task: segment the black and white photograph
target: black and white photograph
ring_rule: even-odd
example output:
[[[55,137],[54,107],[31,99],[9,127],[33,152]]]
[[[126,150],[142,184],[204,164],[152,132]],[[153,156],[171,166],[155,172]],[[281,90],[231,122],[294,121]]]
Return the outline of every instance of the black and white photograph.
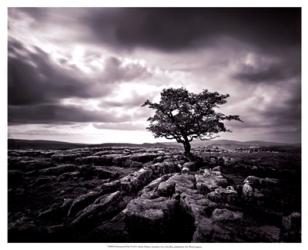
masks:
[[[7,148],[7,242],[13,243],[188,243],[192,246],[197,243],[302,243],[302,107],[301,103],[302,7],[77,7],[7,7]]]

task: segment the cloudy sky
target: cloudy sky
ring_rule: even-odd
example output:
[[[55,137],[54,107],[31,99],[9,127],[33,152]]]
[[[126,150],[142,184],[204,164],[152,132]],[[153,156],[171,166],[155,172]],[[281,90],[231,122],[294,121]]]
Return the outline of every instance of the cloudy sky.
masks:
[[[10,8],[8,12],[8,110],[9,138],[60,140],[64,141],[93,143],[108,142],[151,142],[155,141],[151,133],[144,130],[147,125],[146,119],[153,113],[140,105],[146,100],[159,101],[159,94],[163,88],[182,86],[196,93],[204,89],[230,95],[229,102],[220,108],[224,113],[240,115],[244,123],[230,122],[228,125],[234,133],[221,134],[221,139],[258,140],[295,143],[300,141],[301,97],[301,13],[299,8],[240,8],[220,9],[208,8],[24,8]]]

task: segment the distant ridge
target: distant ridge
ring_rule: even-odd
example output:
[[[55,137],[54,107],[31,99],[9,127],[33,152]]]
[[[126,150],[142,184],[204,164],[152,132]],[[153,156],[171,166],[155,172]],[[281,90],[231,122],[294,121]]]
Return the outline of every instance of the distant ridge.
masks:
[[[97,144],[75,143],[65,142],[61,141],[39,140],[10,139],[8,139],[8,148],[10,149],[14,148],[15,149],[31,148],[36,149],[67,149],[81,147],[90,147],[101,146],[110,147],[114,146],[133,147],[137,146],[150,147],[181,147],[182,145],[175,142],[167,142],[147,143],[143,143],[139,144],[135,143],[107,143]],[[265,147],[274,146],[295,146],[299,147],[302,145],[299,143],[295,144],[279,143],[275,142],[255,141],[247,141],[245,142],[233,140],[211,140],[209,141],[194,141],[191,143],[193,147],[221,146],[245,147],[250,146],[261,146]]]
[[[33,140],[15,139],[8,139],[8,148],[21,149],[25,148],[42,149],[65,149],[86,146],[86,144],[72,143],[59,141],[39,140]]]
[[[144,143],[140,144],[134,143],[107,143],[95,144],[77,143],[73,143],[60,141],[42,140],[36,140],[14,139],[10,139],[9,137],[8,142],[8,148],[11,149],[22,149],[26,148],[39,149],[66,149],[82,147],[95,147],[99,146],[110,147],[114,146],[131,147],[143,146],[144,147],[158,147],[181,146],[176,143],[168,143],[170,142],[164,143]]]
[[[252,141],[245,141],[227,140],[210,140],[208,141],[193,141],[192,144],[202,144],[207,145],[220,144],[225,145],[229,144],[236,145],[258,145],[262,146],[269,145],[292,145],[288,143],[271,142],[265,141],[256,141],[258,140]]]
[[[192,146],[195,147],[207,147],[220,146],[236,148],[236,147],[240,148],[241,147],[245,148],[248,147],[301,147],[301,143],[292,143],[294,144],[288,143],[271,142],[265,141],[256,141],[258,140],[252,141],[246,141],[226,140],[211,140],[209,141],[196,141],[192,142]]]

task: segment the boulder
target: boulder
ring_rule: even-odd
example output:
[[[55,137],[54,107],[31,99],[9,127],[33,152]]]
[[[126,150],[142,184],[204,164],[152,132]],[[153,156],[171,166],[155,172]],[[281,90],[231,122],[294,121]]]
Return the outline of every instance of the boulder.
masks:
[[[289,215],[282,218],[282,230],[281,235],[282,241],[289,242],[301,242],[301,214],[297,212],[294,212]]]
[[[229,186],[225,188],[221,187],[216,188],[215,190],[207,194],[207,198],[215,202],[224,203],[232,203],[230,204],[236,203],[238,197],[238,193],[237,192],[234,188],[233,186]]]
[[[72,172],[78,170],[78,167],[76,165],[72,164],[63,164],[53,167],[43,169],[39,170],[39,174],[44,175],[60,175],[67,172]]]
[[[245,241],[252,242],[279,242],[280,240],[280,230],[278,227],[269,225],[263,225],[263,226],[256,227],[258,226],[251,226],[244,229],[242,233],[241,231],[240,233],[245,240]]]
[[[221,170],[221,166],[217,166],[213,168],[212,167],[212,171],[216,171],[220,172]]]
[[[279,242],[280,238],[280,229],[278,227],[270,225],[265,225],[258,227],[258,229],[257,229],[259,233],[261,238],[266,242]]]
[[[80,175],[80,171],[72,171],[74,172],[70,172],[64,173],[59,176],[58,175],[57,181],[63,181],[76,180]]]
[[[181,170],[181,173],[184,174],[188,174],[189,172],[189,168],[185,167],[184,166]]]
[[[141,162],[135,161],[129,159],[125,160],[124,162],[122,162],[120,166],[127,168],[142,168],[143,166],[143,164]]]
[[[36,186],[40,186],[44,185],[49,184],[55,181],[58,178],[55,176],[40,176],[36,178],[34,182],[35,187]]]
[[[190,170],[191,171],[196,171],[198,168],[198,166],[197,162],[193,162],[192,161],[184,163],[183,168],[186,168]]]
[[[164,156],[160,156],[156,157],[153,161],[154,163],[163,162],[165,158]]]
[[[41,169],[51,167],[52,165],[52,161],[51,163],[50,159],[42,158],[19,157],[9,157],[8,160],[8,164],[10,168],[11,169],[22,170],[20,171],[31,173],[36,173],[36,171]]]
[[[289,230],[299,229],[301,225],[301,214],[297,212],[294,212],[289,215],[282,218],[282,225],[284,229],[284,230],[288,231]]]
[[[226,186],[228,182],[227,181],[221,174],[214,173],[210,172],[210,174],[202,174],[204,175],[197,174],[195,175],[196,181],[196,186],[199,192],[205,194],[206,194],[213,191],[220,186]]]
[[[177,165],[170,161],[164,161],[164,162],[152,164],[148,165],[148,167],[152,170],[155,177],[158,177],[162,175],[177,172],[181,171],[180,170]]]
[[[117,172],[113,171],[107,170],[102,166],[93,166],[93,171],[94,175],[98,177],[103,179],[110,178],[115,178],[119,176],[119,174]]]
[[[188,214],[194,218],[195,225],[196,224],[198,224],[200,220],[201,219],[205,216],[210,215],[213,210],[213,209],[217,207],[217,204],[213,202],[208,199],[204,198],[204,196],[197,193],[189,193],[191,194],[186,193],[182,193],[181,195],[180,193],[180,204],[184,211]]]
[[[156,157],[161,156],[162,156],[162,154],[152,153],[140,153],[136,154],[133,154],[130,158],[131,160],[140,162],[144,163],[154,160]]]
[[[168,181],[164,182],[161,182],[158,187],[157,190],[158,195],[163,196],[169,197],[172,196],[175,190],[175,183],[171,182],[167,182]]]
[[[220,224],[216,223],[212,220],[208,218],[205,217],[200,220],[198,224],[195,232],[194,232],[192,241],[195,242],[231,242],[236,240],[235,236],[234,235],[235,232],[224,227]]]
[[[123,154],[118,154],[119,153],[115,154],[111,154],[105,155],[100,156],[97,160],[97,164],[102,165],[113,165],[115,161],[115,159],[121,159],[119,158],[124,157],[126,160],[126,156],[121,155]]]
[[[264,177],[266,178],[262,179],[262,183],[260,183],[266,186],[274,186],[278,184],[279,182],[279,180],[275,178]]]
[[[277,185],[280,181],[277,179],[271,178],[265,177],[267,178],[262,178],[254,176],[249,176],[244,180],[244,184],[242,188],[242,196],[246,202],[247,201],[248,201],[259,206],[269,205],[274,206],[272,205],[273,203],[275,207],[275,203],[280,202],[275,200],[275,196],[273,196],[273,192],[277,189]]]
[[[183,174],[176,174],[174,175],[168,179],[168,182],[172,182],[175,183],[175,192],[181,193],[184,192],[188,193],[194,190],[195,188],[195,179],[193,175],[189,174],[181,175]]]
[[[254,197],[253,196],[254,190],[250,184],[248,183],[244,183],[243,187],[242,188],[242,193],[243,197],[247,199],[248,198]]]
[[[88,179],[93,177],[94,174],[95,176],[94,164],[83,164],[85,165],[80,165],[78,166],[78,170],[80,173],[80,177],[82,177],[84,179]]]
[[[63,219],[63,217],[65,217],[68,212],[68,210],[70,207],[73,201],[73,199],[65,199],[62,204],[53,204],[50,208],[39,213],[38,217],[43,220],[56,221]]]
[[[67,242],[67,237],[68,234],[66,225],[62,223],[57,224],[51,225],[46,227],[46,229],[48,236],[47,241],[50,242]]]
[[[130,241],[127,230],[126,231],[125,218],[123,211],[118,214],[109,221],[108,220],[102,223],[98,226],[92,231],[89,232],[89,241],[94,242],[118,242],[116,243],[123,242],[130,242]]]
[[[244,183],[246,183],[254,187],[258,187],[261,184],[262,178],[254,176],[248,176],[244,181]]]
[[[79,157],[75,159],[75,162],[79,164],[95,164],[99,163],[100,156],[94,155],[89,156]]]
[[[206,176],[206,177],[211,175],[211,173],[210,169],[209,169],[203,168],[205,169],[200,169],[199,175],[200,174]]]
[[[246,183],[250,185],[255,188],[270,188],[278,184],[279,182],[279,180],[274,178],[270,178],[266,177],[267,178],[262,178],[254,176],[248,176],[244,181],[244,183]]]
[[[150,199],[157,198],[160,196],[157,191],[158,191],[158,186],[162,183],[168,180],[172,175],[173,174],[167,174],[155,179],[146,186],[140,191],[139,195],[141,198],[145,198]]]
[[[143,242],[159,242],[168,240],[168,234],[171,234],[170,228],[175,211],[178,203],[176,200],[163,197],[158,197],[160,198],[153,199],[137,198],[130,201],[124,211],[125,215],[125,220],[128,233],[132,241]]]
[[[99,156],[111,154],[118,154],[119,152],[119,150],[101,150],[103,151],[99,151],[93,154],[93,156]]]
[[[93,164],[89,164],[85,165],[77,166],[80,172],[80,176],[87,179],[88,178],[98,178],[102,179],[115,178],[119,176],[119,173],[116,171],[109,168],[108,170],[105,166],[96,166]]]
[[[242,219],[243,215],[243,213],[241,212],[235,212],[227,209],[223,209],[217,208],[213,211],[211,219],[212,218],[215,221],[238,221]]]
[[[74,200],[71,205],[67,215],[70,216],[74,216],[78,213],[83,209],[92,203],[96,199],[100,196],[100,194],[99,192],[91,191],[90,192],[85,194],[81,195]]]
[[[119,164],[123,161],[128,158],[127,156],[120,154],[117,153],[113,154],[97,155],[93,155],[81,157],[76,158],[76,162],[84,164],[90,164],[106,166],[110,166],[115,164]]]
[[[52,161],[61,163],[72,162],[77,158],[80,157],[80,154],[76,153],[67,153],[64,151],[57,153],[52,155],[51,158]]]
[[[130,160],[131,155],[123,154],[124,155],[117,154],[116,156],[115,154],[112,160],[112,163],[115,165],[123,167],[129,167],[131,161],[132,162],[131,158]]]
[[[92,227],[97,224],[103,221],[111,218],[122,210],[126,206],[127,202],[123,202],[122,195],[120,191],[115,191],[117,192],[112,193],[101,199],[96,203],[90,205],[85,208],[79,213],[77,214],[76,218],[72,221],[71,226],[78,229],[83,230],[87,230],[87,228]]]
[[[209,165],[213,166],[217,164],[218,160],[217,157],[213,156],[210,156],[208,160]]]
[[[174,200],[179,200],[181,208],[187,214],[194,218],[195,222],[199,219],[199,217],[206,214],[211,212],[216,205],[215,203],[207,199],[195,189],[195,180],[194,175],[188,174],[182,175],[184,174],[174,174],[166,180],[159,183],[156,193],[158,195],[151,197],[156,197],[163,196],[170,197],[172,196]]]
[[[126,192],[132,192],[137,191],[143,187],[150,182],[153,178],[153,171],[149,168],[143,168],[131,174],[120,179],[121,185],[121,190],[125,191]]]
[[[102,184],[99,189],[100,194],[104,194],[114,192],[120,189],[121,187],[121,182],[118,180],[116,180],[114,181]]]

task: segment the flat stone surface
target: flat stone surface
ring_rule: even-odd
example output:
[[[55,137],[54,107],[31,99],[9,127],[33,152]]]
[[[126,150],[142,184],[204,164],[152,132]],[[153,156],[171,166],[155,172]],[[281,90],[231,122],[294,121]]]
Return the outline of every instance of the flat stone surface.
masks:
[[[198,149],[193,151],[200,155],[197,165],[191,162],[176,148],[129,146],[92,146],[69,149],[9,149],[8,154],[8,225],[9,241],[73,242],[230,242],[299,242],[301,238],[301,214],[300,214],[298,169],[300,169],[295,157],[288,156],[288,152],[278,153],[228,153],[224,152],[208,153]]]

